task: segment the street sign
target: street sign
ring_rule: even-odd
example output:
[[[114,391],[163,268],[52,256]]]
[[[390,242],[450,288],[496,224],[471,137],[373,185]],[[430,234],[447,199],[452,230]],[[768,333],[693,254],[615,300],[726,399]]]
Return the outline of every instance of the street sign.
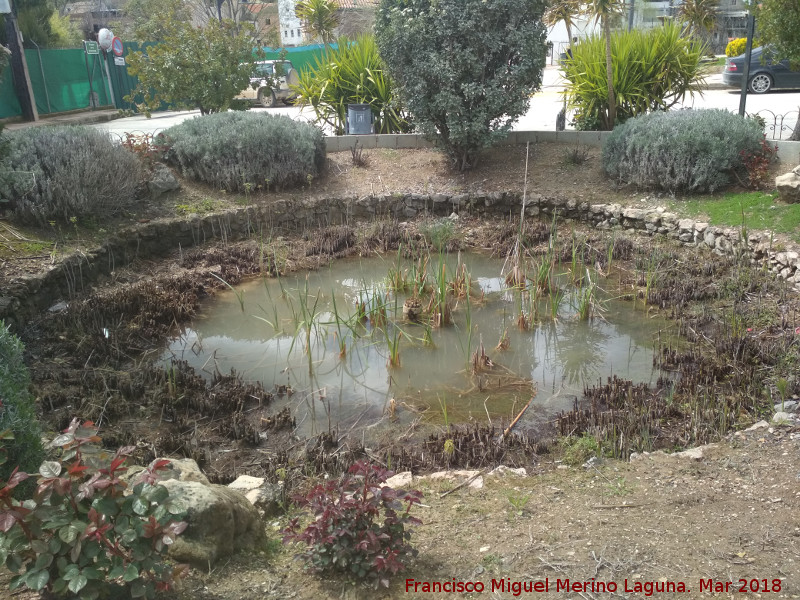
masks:
[[[93,55],[99,55],[99,44],[94,41],[84,41],[85,49],[86,54]]]
[[[126,62],[124,57],[116,56],[115,55],[114,60],[115,65],[120,66],[125,66]]]
[[[122,57],[124,50],[122,40],[118,37],[114,36],[111,47],[113,52],[117,57]]]

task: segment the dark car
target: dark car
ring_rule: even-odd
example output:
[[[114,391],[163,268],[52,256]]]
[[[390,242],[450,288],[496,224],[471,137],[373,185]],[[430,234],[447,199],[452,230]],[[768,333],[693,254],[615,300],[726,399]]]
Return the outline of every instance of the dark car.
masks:
[[[749,75],[749,90],[754,93],[759,94],[765,93],[773,89],[800,88],[800,70],[791,70],[788,60],[778,60],[769,47],[760,47],[752,50]],[[725,69],[722,76],[724,84],[741,88],[745,62],[745,54],[732,58],[727,58]]]

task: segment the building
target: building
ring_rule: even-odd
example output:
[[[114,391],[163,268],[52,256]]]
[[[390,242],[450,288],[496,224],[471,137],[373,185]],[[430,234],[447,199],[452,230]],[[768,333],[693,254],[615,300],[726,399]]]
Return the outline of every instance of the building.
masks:
[[[378,4],[378,0],[336,0],[339,7],[340,26],[336,29],[336,36],[345,35],[352,37],[360,33],[371,31],[374,21],[374,15]],[[308,39],[304,32],[301,20],[297,18],[295,10],[298,0],[278,0],[278,12],[280,24],[280,41],[282,46],[289,47],[318,42],[319,40]]]

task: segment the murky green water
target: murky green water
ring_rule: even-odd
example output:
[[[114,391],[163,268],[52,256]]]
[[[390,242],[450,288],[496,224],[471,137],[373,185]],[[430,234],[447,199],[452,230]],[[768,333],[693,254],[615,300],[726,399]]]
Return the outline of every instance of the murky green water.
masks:
[[[551,317],[551,300],[539,301],[540,321],[524,332],[516,324],[521,309],[531,311],[528,295],[506,288],[502,277],[503,261],[474,254],[461,257],[472,277],[471,302],[463,298],[453,305],[453,325],[437,328],[404,320],[402,306],[409,293],[397,294],[386,291],[387,272],[398,265],[395,257],[335,261],[327,269],[280,279],[259,279],[217,295],[203,307],[197,320],[171,343],[163,358],[181,358],[206,375],[234,370],[248,380],[260,380],[267,390],[289,388],[293,392],[276,398],[275,410],[289,403],[303,433],[314,433],[339,424],[340,430],[378,422],[395,407],[395,418],[404,423],[421,416],[424,420],[458,422],[514,417],[535,392],[535,399],[521,423],[531,425],[573,405],[574,397],[580,397],[584,386],[613,374],[639,381],[653,381],[659,374],[652,369],[653,341],[670,326],[661,318],[648,318],[640,305],[612,299],[620,293],[614,290],[598,291],[602,315],[584,322],[575,315],[579,292],[565,272],[555,278],[564,295],[555,321]],[[386,324],[357,321],[356,304],[360,301],[368,307],[385,306]],[[469,360],[482,340],[493,368],[475,375]],[[390,344],[399,339],[399,366],[390,367]],[[495,349],[505,331],[510,344],[507,350]],[[448,273],[454,273],[457,257],[447,257]],[[611,281],[594,275],[600,289]],[[414,271],[410,262],[402,262],[401,270]]]

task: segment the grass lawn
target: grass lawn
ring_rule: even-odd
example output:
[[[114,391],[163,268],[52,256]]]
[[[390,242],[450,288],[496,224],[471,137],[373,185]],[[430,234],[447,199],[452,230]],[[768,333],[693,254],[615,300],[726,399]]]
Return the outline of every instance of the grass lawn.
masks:
[[[744,225],[749,229],[765,229],[789,235],[794,241],[800,241],[800,204],[787,204],[776,202],[777,192],[744,192],[742,193],[728,193],[721,196],[710,196],[674,201],[675,209],[694,217],[707,218],[710,224],[718,226],[740,226]]]

